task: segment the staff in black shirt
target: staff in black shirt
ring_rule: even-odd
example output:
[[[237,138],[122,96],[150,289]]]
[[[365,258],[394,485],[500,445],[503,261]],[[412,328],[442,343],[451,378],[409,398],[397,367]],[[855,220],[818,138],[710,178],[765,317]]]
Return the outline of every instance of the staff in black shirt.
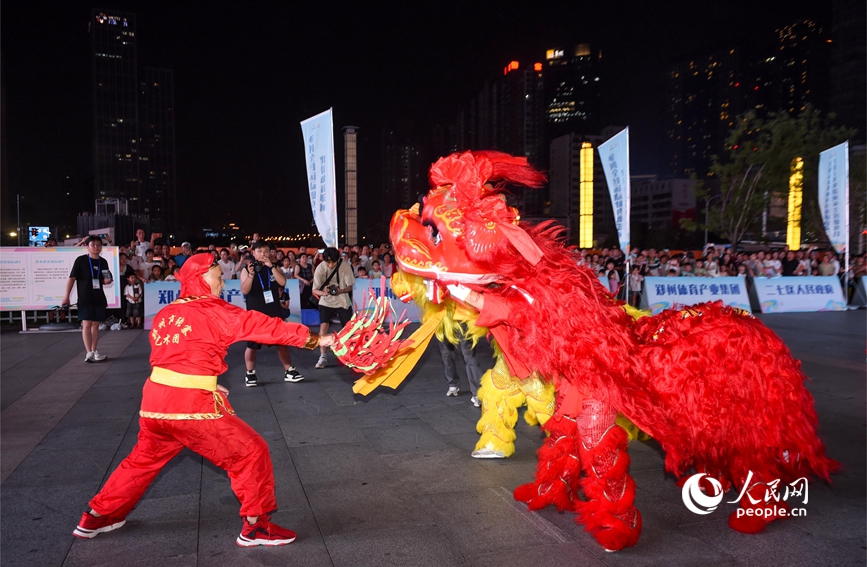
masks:
[[[68,306],[73,285],[76,285],[77,293],[78,318],[81,323],[83,340],[86,350],[85,363],[100,362],[106,360],[106,356],[99,354],[97,348],[99,324],[106,320],[106,310],[107,302],[102,286],[112,284],[112,277],[107,261],[100,256],[102,249],[102,239],[97,236],[89,236],[85,242],[89,254],[80,256],[76,259],[67,282],[63,304]]]
[[[286,280],[280,269],[272,264],[269,257],[270,245],[263,240],[258,240],[252,244],[253,261],[240,271],[241,292],[246,296],[247,309],[261,312],[272,317],[283,318],[281,307],[279,302],[283,292]],[[257,387],[258,381],[255,367],[258,351],[262,345],[248,340],[245,355],[246,372],[245,377],[245,385],[249,387]],[[304,380],[304,376],[293,366],[288,347],[281,345],[277,346],[278,357],[284,367],[284,381],[297,382]]]

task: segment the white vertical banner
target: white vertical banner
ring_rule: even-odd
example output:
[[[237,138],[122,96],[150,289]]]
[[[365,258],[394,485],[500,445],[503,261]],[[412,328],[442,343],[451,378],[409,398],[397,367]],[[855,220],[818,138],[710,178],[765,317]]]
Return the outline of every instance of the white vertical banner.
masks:
[[[333,129],[332,108],[328,110],[301,122],[301,127],[304,140],[307,172],[312,211],[317,228],[327,247],[338,247],[338,236]]]
[[[604,143],[598,146],[598,150],[611,197],[620,247],[628,256],[630,249],[630,205],[631,201],[630,184],[629,151],[629,135],[627,127]]]
[[[848,141],[820,153],[818,184],[819,203],[823,221],[828,237],[835,250],[839,253],[848,252],[849,224],[849,184]]]

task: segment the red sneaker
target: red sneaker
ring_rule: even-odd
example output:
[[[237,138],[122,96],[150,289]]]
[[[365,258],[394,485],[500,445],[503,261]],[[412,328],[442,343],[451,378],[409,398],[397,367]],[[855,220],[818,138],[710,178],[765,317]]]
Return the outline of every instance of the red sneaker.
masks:
[[[121,527],[125,524],[125,519],[106,516],[95,517],[88,512],[85,512],[73,533],[76,537],[90,539],[101,533],[112,531]]]
[[[250,547],[262,545],[267,546],[279,546],[291,543],[296,539],[297,535],[294,531],[286,529],[271,523],[268,516],[262,515],[255,524],[249,524],[245,517],[244,522],[244,526],[241,533],[236,541],[237,545],[244,547]]]

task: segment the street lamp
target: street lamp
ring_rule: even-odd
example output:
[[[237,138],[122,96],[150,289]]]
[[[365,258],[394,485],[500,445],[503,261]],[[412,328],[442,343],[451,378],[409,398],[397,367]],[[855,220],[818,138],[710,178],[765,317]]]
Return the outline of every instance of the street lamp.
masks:
[[[713,200],[722,196],[723,195],[716,195],[711,197],[705,201],[705,223],[704,244],[704,248],[707,249],[708,239],[708,231],[709,209],[709,205]]]

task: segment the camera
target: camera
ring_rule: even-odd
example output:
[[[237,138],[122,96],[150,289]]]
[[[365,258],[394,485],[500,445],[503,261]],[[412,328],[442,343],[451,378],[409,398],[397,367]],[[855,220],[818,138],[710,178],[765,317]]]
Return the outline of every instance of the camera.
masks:
[[[327,287],[328,294],[334,296],[338,295],[339,293],[339,289],[337,285],[332,284]]]

